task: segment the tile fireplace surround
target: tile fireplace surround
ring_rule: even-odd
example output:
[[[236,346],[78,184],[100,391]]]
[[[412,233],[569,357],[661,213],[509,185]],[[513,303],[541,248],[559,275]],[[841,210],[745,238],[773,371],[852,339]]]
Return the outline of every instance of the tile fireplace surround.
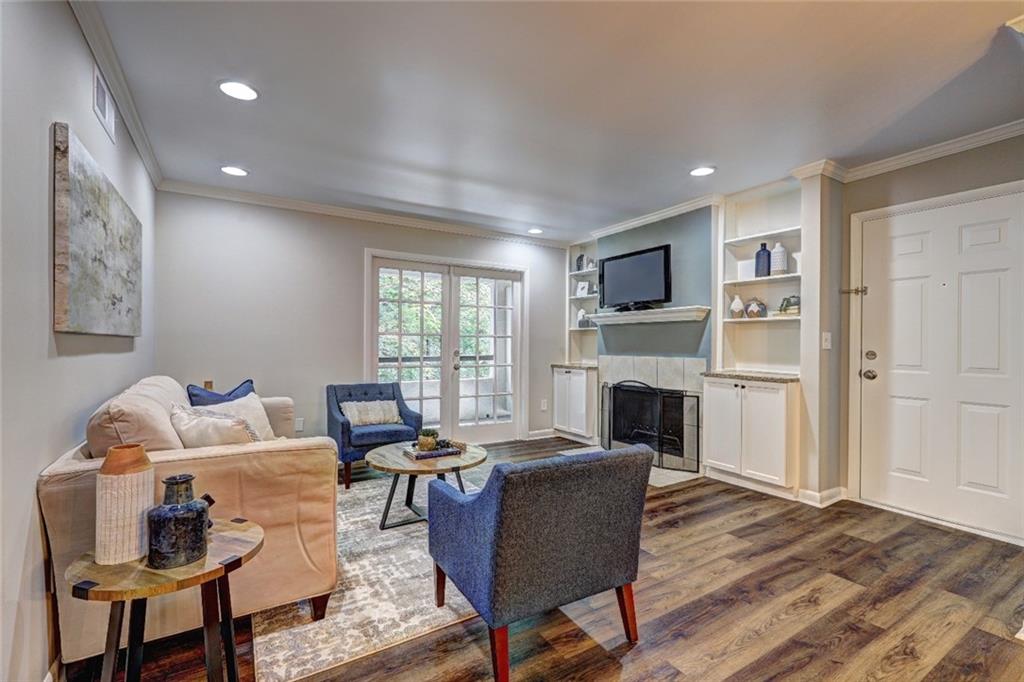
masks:
[[[639,381],[657,388],[702,392],[703,384],[702,373],[707,370],[707,361],[703,358],[691,358],[622,355],[601,355],[598,359],[599,382],[613,384],[628,380]]]

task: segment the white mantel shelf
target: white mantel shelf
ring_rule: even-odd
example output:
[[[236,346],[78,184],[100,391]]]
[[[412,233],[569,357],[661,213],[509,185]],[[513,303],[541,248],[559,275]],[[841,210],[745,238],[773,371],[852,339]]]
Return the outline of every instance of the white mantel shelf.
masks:
[[[678,307],[635,311],[598,313],[589,316],[589,320],[598,326],[628,324],[696,321],[703,320],[710,313],[710,307],[704,306],[684,306]]]

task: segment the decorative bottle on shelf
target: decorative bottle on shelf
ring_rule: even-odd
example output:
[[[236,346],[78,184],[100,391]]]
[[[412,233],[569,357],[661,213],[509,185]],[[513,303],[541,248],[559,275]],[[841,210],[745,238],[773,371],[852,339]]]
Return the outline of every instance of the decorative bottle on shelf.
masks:
[[[767,243],[762,243],[755,256],[755,277],[765,277],[770,275],[771,269],[771,253],[767,248]]]
[[[730,306],[730,313],[733,319],[743,318],[745,315],[745,307],[744,303],[738,295],[735,295]]]
[[[788,273],[788,254],[787,249],[779,242],[776,243],[771,252],[771,262],[770,275],[782,275]]]

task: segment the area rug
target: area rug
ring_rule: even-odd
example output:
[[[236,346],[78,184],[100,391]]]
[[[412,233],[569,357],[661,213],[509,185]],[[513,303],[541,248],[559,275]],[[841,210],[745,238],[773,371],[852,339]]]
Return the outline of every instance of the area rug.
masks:
[[[428,552],[427,523],[417,523],[381,531],[378,526],[392,477],[381,477],[356,482],[349,490],[338,489],[338,551],[339,581],[330,599],[324,620],[312,622],[308,603],[290,604],[253,615],[253,646],[257,682],[282,682],[302,679],[388,647],[475,616],[476,612],[456,589],[447,590],[445,607],[437,608],[434,603],[433,564]],[[485,464],[463,474],[467,492],[481,488],[493,466]],[[402,477],[390,519],[395,521],[410,513],[403,504],[407,478]],[[415,502],[426,509],[428,480],[421,479],[417,485]]]

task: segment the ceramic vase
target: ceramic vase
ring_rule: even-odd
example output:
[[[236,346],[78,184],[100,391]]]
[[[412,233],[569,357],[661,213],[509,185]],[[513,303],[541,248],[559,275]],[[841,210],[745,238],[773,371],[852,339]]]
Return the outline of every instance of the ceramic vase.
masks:
[[[168,569],[188,564],[207,556],[207,531],[209,524],[209,497],[195,499],[193,492],[193,474],[184,473],[164,478],[165,491],[163,504],[155,507],[148,514],[149,538],[148,566],[157,569]]]
[[[417,447],[421,452],[434,451],[437,447],[437,439],[433,436],[418,435]]]
[[[744,303],[738,295],[735,294],[729,308],[731,316],[735,319],[742,318],[745,316],[744,308],[745,309]]]
[[[124,444],[110,447],[96,478],[96,512],[94,561],[101,565],[112,565],[137,560],[146,555],[148,548],[147,512],[154,506],[154,470],[143,446],[139,444]]]
[[[771,252],[770,271],[770,275],[781,275],[788,273],[788,254],[787,250],[780,242],[776,242]]]
[[[771,269],[771,253],[767,248],[767,243],[761,243],[760,248],[755,255],[755,277],[765,277],[770,275]]]
[[[746,317],[751,318],[762,318],[767,317],[767,307],[761,300],[755,297],[749,300],[746,305]]]

